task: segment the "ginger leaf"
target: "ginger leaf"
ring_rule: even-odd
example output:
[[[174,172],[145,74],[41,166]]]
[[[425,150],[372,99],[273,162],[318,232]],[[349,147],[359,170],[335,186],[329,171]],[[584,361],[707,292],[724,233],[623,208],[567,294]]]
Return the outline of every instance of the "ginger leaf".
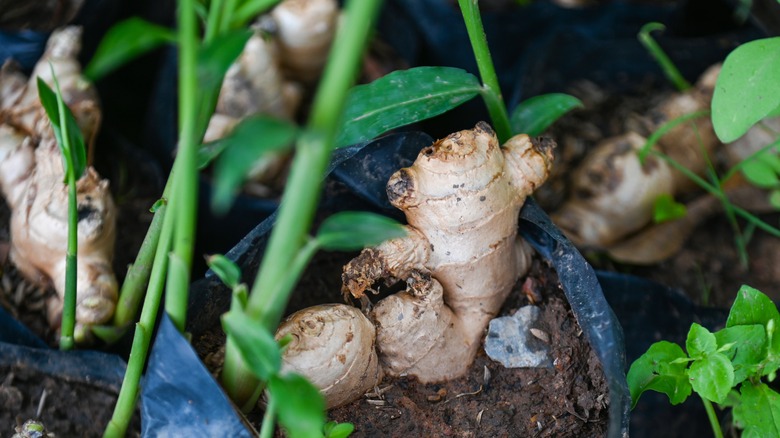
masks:
[[[117,24],[110,29],[100,43],[93,57],[84,71],[84,75],[92,81],[99,79],[123,64],[165,43],[173,43],[177,40],[175,33],[170,29],[156,25],[140,18],[134,17]]]
[[[392,129],[423,120],[443,113],[475,97],[482,89],[478,79],[473,75],[463,70],[449,67],[418,67],[405,70],[395,71],[368,84],[355,86],[349,93],[340,131],[336,143],[338,148],[371,139]]]
[[[71,172],[74,176],[74,180],[78,180],[83,174],[87,166],[86,149],[81,131],[72,113],[66,104],[61,106],[64,110],[66,129],[61,125],[60,103],[62,98],[60,93],[56,94],[39,76],[37,80],[39,98],[51,123],[58,145],[63,155],[63,166],[65,170],[64,180],[66,183]],[[63,131],[67,131],[67,138],[63,137]]]
[[[268,389],[276,407],[279,422],[291,438],[304,438],[322,436],[326,418],[325,413],[325,402],[318,389],[301,375],[291,373],[284,375],[271,377],[268,383]]]
[[[575,97],[566,94],[558,93],[551,93],[530,98],[522,102],[515,108],[510,117],[511,128],[514,134],[525,133],[532,137],[540,135],[553,123],[566,113],[576,108],[583,108],[582,102]]]
[[[728,394],[734,383],[735,377],[733,365],[723,353],[712,353],[701,359],[695,361],[691,364],[688,374],[692,388],[701,396],[706,399],[716,403],[722,403]]]
[[[669,398],[671,404],[675,405],[684,402],[691,393],[692,388],[686,373],[687,363],[674,361],[678,359],[687,359],[687,356],[679,345],[666,341],[661,341],[653,344],[646,353],[639,357],[631,366],[627,375],[627,380],[631,395],[633,408],[644,391],[651,390],[666,394]]]
[[[377,245],[383,241],[406,236],[406,228],[395,220],[376,214],[365,212],[353,212],[349,211],[335,214],[327,218],[320,227],[316,237],[319,247],[328,250],[337,250],[344,251],[359,250],[365,247]]]
[[[254,375],[263,381],[267,381],[281,369],[281,354],[280,349],[272,334],[263,326],[259,322],[252,319],[241,311],[229,311],[221,317],[223,328],[229,337],[233,340],[246,364]]]
[[[740,402],[736,404],[733,410],[734,422],[736,426],[744,429],[741,436],[745,438],[754,438],[776,436],[780,436],[780,395],[763,383],[753,384],[746,380],[740,387]]]
[[[291,148],[298,131],[297,126],[290,122],[259,115],[248,117],[240,122],[227,137],[219,140],[219,148],[223,150],[216,161],[214,169],[214,190],[211,204],[213,211],[219,214],[224,214],[231,206],[235,195],[243,183],[252,167],[264,154]],[[201,163],[205,157],[200,157]]]
[[[752,41],[739,46],[728,55],[718,77],[712,100],[712,120],[714,129],[719,139],[724,143],[733,141],[745,134],[753,125],[780,107],[780,90],[777,73],[780,69],[780,36]]]

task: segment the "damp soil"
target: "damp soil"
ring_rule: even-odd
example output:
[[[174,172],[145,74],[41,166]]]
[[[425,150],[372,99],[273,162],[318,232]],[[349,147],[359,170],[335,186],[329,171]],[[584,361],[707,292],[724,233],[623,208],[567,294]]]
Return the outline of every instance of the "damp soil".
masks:
[[[56,377],[27,368],[24,364],[15,364],[11,366],[0,366],[0,376],[4,377],[0,384],[0,436],[9,437],[13,435],[14,429],[28,420],[34,419],[40,421],[45,427],[47,431],[58,437],[101,437],[112,415],[118,391],[95,384]],[[127,437],[140,437],[140,416],[136,414]]]
[[[518,283],[500,313],[510,314],[533,301],[542,310],[535,326],[542,334],[553,367],[537,369],[508,369],[487,357],[481,348],[467,375],[442,384],[423,384],[410,377],[386,378],[364,397],[349,404],[329,411],[328,419],[355,424],[355,437],[435,436],[477,437],[481,436],[566,437],[604,436],[607,428],[609,396],[602,369],[572,314],[559,284],[555,271],[544,262],[536,260],[527,279]],[[288,312],[311,305],[339,301],[340,277],[341,268],[351,257],[325,253],[316,257],[300,284]],[[224,336],[217,326],[192,341],[195,349],[214,374],[218,373],[222,355]],[[258,428],[263,414],[259,409],[248,417]]]

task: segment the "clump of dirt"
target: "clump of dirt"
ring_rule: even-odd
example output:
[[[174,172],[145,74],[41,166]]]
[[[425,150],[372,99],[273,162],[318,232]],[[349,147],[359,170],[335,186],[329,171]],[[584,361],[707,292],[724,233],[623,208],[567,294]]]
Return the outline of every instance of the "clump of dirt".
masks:
[[[541,311],[537,325],[549,338],[552,368],[532,369],[508,369],[490,359],[481,351],[465,377],[440,384],[422,384],[411,378],[386,379],[364,398],[342,407],[331,410],[328,415],[331,420],[354,423],[356,437],[371,436],[506,436],[565,437],[604,436],[607,428],[609,396],[602,368],[572,315],[554,270],[545,263],[536,260],[527,281],[520,281],[502,309],[502,314],[509,314],[535,300]],[[340,301],[341,267],[352,255],[321,253],[313,261],[311,267],[303,277],[288,312],[310,305]],[[216,326],[193,341],[195,349],[214,374],[218,373],[225,334]],[[255,412],[248,417],[258,428],[263,413]]]
[[[36,419],[42,422],[48,431],[59,437],[101,437],[111,417],[118,393],[101,386],[80,382],[75,382],[57,378],[47,374],[41,374],[22,365],[0,366],[0,376],[4,376],[4,380],[0,383],[0,436],[12,436],[15,427],[30,419]],[[127,436],[132,437],[140,436],[140,417],[137,413]]]

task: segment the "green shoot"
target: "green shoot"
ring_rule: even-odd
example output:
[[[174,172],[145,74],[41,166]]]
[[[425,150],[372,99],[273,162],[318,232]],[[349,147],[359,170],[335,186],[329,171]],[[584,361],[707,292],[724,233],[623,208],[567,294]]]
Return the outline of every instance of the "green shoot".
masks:
[[[583,104],[580,100],[570,95],[559,93],[550,93],[552,94],[541,95],[530,98],[520,103],[513,111],[510,117],[510,120],[513,133],[525,133],[532,137],[540,135],[553,123],[568,112],[576,108],[582,108]]]
[[[246,313],[270,332],[275,329],[280,320],[294,282],[285,279],[290,276],[289,269],[295,262],[305,242],[305,237],[311,225],[324,174],[336,141],[348,91],[354,80],[360,60],[381,2],[377,0],[351,1],[344,5],[342,23],[337,32],[327,64],[316,95],[305,131],[298,137],[295,156],[279,210],[276,224],[270,237],[267,249],[248,301]],[[222,378],[223,386],[240,407],[249,407],[258,382],[245,369],[234,340],[229,335]],[[278,290],[279,284],[285,284],[284,290]]]
[[[57,92],[55,94],[47,84],[39,77],[37,81],[40,100],[51,122],[58,145],[62,153],[65,172],[65,181],[68,187],[68,242],[66,254],[66,280],[60,339],[60,349],[69,350],[74,347],[74,334],[76,314],[78,230],[78,211],[76,182],[83,174],[86,168],[86,153],[83,138],[73,115],[64,103],[57,79],[52,67],[52,74]]]
[[[682,92],[691,88],[691,84],[685,79],[668,56],[653,38],[650,33],[657,30],[665,30],[666,28],[663,24],[655,22],[644,24],[638,35],[638,39],[658,63],[668,80],[675,86],[677,90]]]
[[[502,95],[498,80],[490,54],[478,6],[477,0],[457,0],[461,10],[483,84],[482,91],[482,97],[485,102],[499,140],[499,144],[502,144],[512,136],[512,129]]]
[[[775,305],[768,297],[750,286],[742,286],[728,316],[726,327],[714,333],[695,323],[691,326],[686,343],[687,355],[678,345],[665,341],[656,342],[631,365],[627,378],[632,399],[632,407],[635,407],[642,393],[651,390],[666,394],[673,405],[683,403],[693,391],[702,399],[715,437],[723,437],[722,431],[712,403],[733,407],[734,425],[743,430],[743,436],[779,436],[780,426],[775,414],[780,408],[780,395],[762,381],[766,377],[770,382],[780,366],[780,339],[774,335],[780,319],[780,313]]]

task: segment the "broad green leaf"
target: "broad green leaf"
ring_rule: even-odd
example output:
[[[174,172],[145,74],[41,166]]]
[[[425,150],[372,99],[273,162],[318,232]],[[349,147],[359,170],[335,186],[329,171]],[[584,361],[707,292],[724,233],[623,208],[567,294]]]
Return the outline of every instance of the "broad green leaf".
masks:
[[[342,147],[371,139],[392,129],[423,120],[443,113],[475,97],[481,90],[481,85],[475,76],[463,70],[449,67],[418,67],[410,69],[393,72],[368,84],[355,86],[349,93],[343,118],[336,145]]]
[[[206,260],[208,266],[220,279],[223,283],[232,289],[235,289],[239,284],[241,280],[241,270],[234,262],[223,255],[219,254],[213,254],[215,255],[208,256]]]
[[[776,437],[780,436],[780,395],[763,383],[755,385],[746,380],[740,387],[741,399],[740,403],[735,406],[733,410],[734,424],[738,427],[743,429],[742,438],[755,438]]]
[[[631,366],[627,375],[627,380],[632,399],[632,409],[636,404],[643,391],[652,390],[666,394],[669,398],[671,404],[675,405],[684,402],[691,393],[691,388],[686,371],[687,363],[671,363],[677,359],[684,359],[688,357],[679,345],[664,340],[653,344],[646,353],[639,357]]]
[[[170,29],[156,25],[142,19],[135,17],[118,23],[109,30],[103,38],[91,60],[84,71],[84,75],[92,81],[99,79],[123,64],[165,43],[174,43],[176,39],[175,32]]]
[[[575,97],[566,94],[554,93],[532,97],[522,102],[515,108],[510,117],[511,126],[514,134],[525,133],[532,137],[540,135],[551,125],[562,116],[569,111],[575,108],[583,108],[582,102]]]
[[[39,76],[37,79],[39,98],[51,123],[57,143],[63,155],[63,167],[65,170],[64,180],[66,183],[72,171],[75,180],[78,180],[83,174],[87,166],[86,150],[82,134],[78,125],[73,115],[68,106],[63,104],[65,118],[65,122],[67,127],[67,143],[63,135],[63,128],[60,122],[59,103],[61,99],[61,94],[56,94]]]
[[[221,85],[226,73],[229,68],[241,53],[247,41],[251,37],[252,33],[249,29],[241,29],[217,36],[207,45],[200,47],[197,58],[197,74],[199,86],[204,90],[218,89]]]
[[[278,373],[281,368],[281,354],[280,349],[272,334],[258,322],[252,319],[242,312],[229,311],[222,316],[222,322],[223,328],[229,337],[234,340],[242,357],[252,373],[261,380],[266,381],[272,376]]]
[[[354,425],[351,423],[338,423],[331,421],[326,423],[324,429],[324,434],[325,438],[345,438],[349,436],[354,430]]]
[[[712,101],[712,120],[714,129],[719,139],[724,143],[731,142],[744,135],[747,130],[780,106],[780,36],[752,41],[739,46],[730,53],[724,62],[718,77]]]
[[[770,320],[775,320],[775,327],[780,323],[780,315],[774,303],[764,294],[758,290],[744,284],[740,289],[730,311],[725,327],[731,327],[741,325],[745,325],[760,324],[766,326]]]
[[[691,365],[688,371],[691,387],[702,397],[716,403],[721,403],[726,397],[734,384],[735,377],[733,365],[725,355],[721,353],[712,353],[704,358],[694,361]]]
[[[716,336],[704,327],[696,323],[693,323],[689,331],[686,342],[686,347],[689,357],[696,359],[697,358],[702,357],[714,352],[717,348]]]
[[[297,134],[297,127],[291,122],[275,119],[265,116],[258,115],[246,118],[239,123],[228,136],[220,140],[223,150],[216,161],[214,171],[214,191],[212,199],[212,209],[219,214],[225,213],[231,206],[235,195],[243,183],[252,167],[266,153],[287,149],[291,147]]]
[[[767,356],[767,342],[765,326],[758,324],[752,325],[741,325],[722,329],[715,333],[715,336],[719,347],[728,344],[734,344],[730,350],[724,353],[731,361],[734,367],[735,376],[734,383],[738,384],[750,376],[756,373],[757,365]]]
[[[374,246],[386,240],[403,237],[407,234],[406,228],[395,220],[369,212],[356,212],[348,211],[335,214],[327,218],[320,227],[316,237],[319,247],[327,250],[346,251],[358,250],[370,246]]]
[[[318,389],[302,376],[295,374],[288,374],[283,376],[273,376],[268,383],[268,389],[270,396],[275,400],[279,422],[291,438],[306,438],[322,436],[325,423],[325,402]]]
[[[687,209],[685,205],[675,201],[673,196],[669,194],[663,194],[655,199],[653,209],[653,218],[655,223],[660,223],[677,219],[684,217],[687,213]]]

